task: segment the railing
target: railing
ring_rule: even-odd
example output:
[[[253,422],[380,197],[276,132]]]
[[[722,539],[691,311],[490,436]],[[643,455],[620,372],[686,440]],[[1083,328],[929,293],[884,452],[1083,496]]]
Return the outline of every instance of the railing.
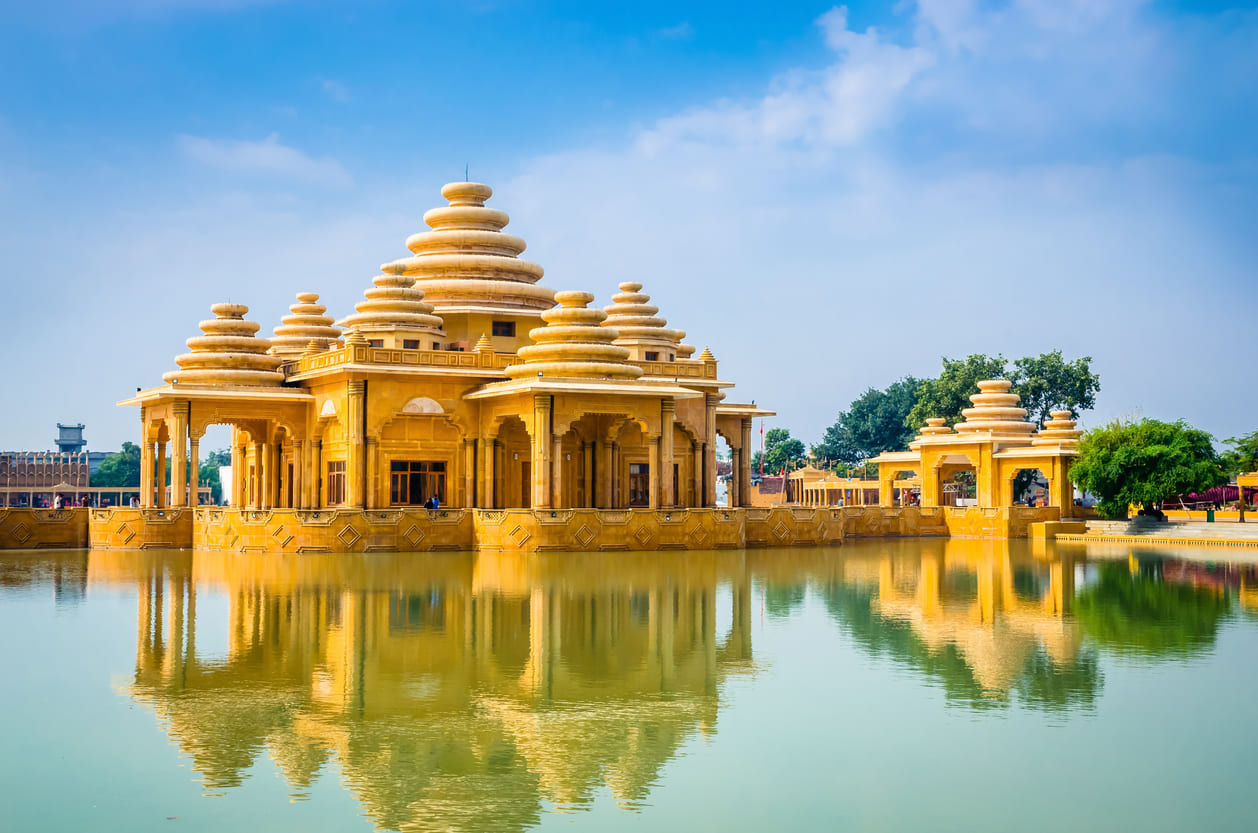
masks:
[[[468,351],[456,351],[382,348],[356,345],[347,345],[342,348],[327,351],[310,356],[304,356],[283,365],[281,370],[288,376],[350,364],[368,363],[407,367],[425,367],[487,371],[493,376],[515,361],[515,354]]]

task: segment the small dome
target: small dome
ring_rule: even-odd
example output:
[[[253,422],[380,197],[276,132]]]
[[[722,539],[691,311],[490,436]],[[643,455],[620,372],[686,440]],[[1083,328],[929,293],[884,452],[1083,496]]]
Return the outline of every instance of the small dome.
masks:
[[[1082,431],[1077,430],[1071,410],[1055,410],[1050,413],[1050,418],[1039,432],[1032,439],[1032,446],[1054,446],[1066,449],[1077,450]]]
[[[521,361],[506,368],[505,373],[511,379],[525,378],[541,374],[548,377],[636,379],[642,375],[641,368],[627,363],[630,349],[612,343],[619,335],[616,330],[601,325],[607,314],[601,310],[587,308],[594,297],[592,293],[577,291],[555,292],[556,306],[541,314],[546,326],[533,329],[529,336],[536,344],[521,348],[516,355]]]
[[[408,334],[420,334],[441,338],[445,337],[442,318],[432,314],[434,306],[424,301],[425,292],[415,286],[415,280],[411,276],[382,274],[373,279],[374,286],[364,292],[365,300],[355,306],[356,312],[337,322],[337,326],[358,332],[381,331],[400,332]]]
[[[281,318],[281,325],[275,328],[270,350],[271,354],[287,358],[295,358],[308,352],[312,346],[317,350],[323,350],[340,337],[341,331],[333,325],[333,318],[326,315],[326,307],[317,303],[320,296],[316,293],[297,293],[297,303],[289,306],[290,314]]]
[[[620,334],[615,343],[629,347],[636,358],[641,359],[640,350],[649,348],[667,351],[675,355],[686,332],[667,328],[665,319],[657,317],[658,307],[650,304],[650,296],[641,292],[642,283],[626,282],[618,285],[621,292],[613,296],[614,303],[603,308],[608,315],[602,326],[613,328]]]
[[[1009,380],[985,380],[978,383],[980,393],[969,396],[975,407],[961,411],[966,420],[954,426],[958,434],[996,433],[1029,438],[1036,426],[1026,420],[1027,411],[1019,406],[1020,396],[1009,392],[1012,384]]]
[[[411,235],[405,243],[414,255],[383,265],[381,270],[389,275],[410,276],[416,280],[437,312],[521,312],[537,314],[553,306],[553,290],[535,285],[545,273],[541,266],[518,257],[526,248],[525,240],[502,231],[510,219],[505,212],[484,206],[494,191],[488,185],[470,182],[455,182],[442,187],[442,195],[450,202],[447,207],[434,208],[425,213],[424,221],[432,230]]]
[[[926,419],[926,424],[919,432],[919,436],[936,436],[949,434],[953,433],[951,428],[945,425],[947,419],[936,417]]]
[[[186,343],[191,352],[179,355],[175,360],[180,369],[163,374],[164,381],[184,385],[242,385],[265,386],[279,385],[284,377],[278,369],[283,359],[268,354],[271,343],[268,339],[255,337],[261,325],[243,319],[249,308],[243,304],[219,303],[210,307],[216,318],[200,322],[199,326],[204,335],[188,339]]]

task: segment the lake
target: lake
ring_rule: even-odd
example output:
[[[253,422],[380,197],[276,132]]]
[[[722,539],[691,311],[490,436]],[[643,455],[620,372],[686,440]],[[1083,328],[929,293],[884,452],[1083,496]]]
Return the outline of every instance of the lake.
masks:
[[[1061,547],[1035,550],[1025,541],[904,539],[855,541],[838,548],[695,553],[266,555],[199,552],[39,551],[0,553],[0,830],[335,831],[703,830],[1158,831],[1255,829],[1252,784],[1258,761],[1258,723],[1252,716],[1258,665],[1258,574],[1251,563],[1178,559],[1173,550]]]

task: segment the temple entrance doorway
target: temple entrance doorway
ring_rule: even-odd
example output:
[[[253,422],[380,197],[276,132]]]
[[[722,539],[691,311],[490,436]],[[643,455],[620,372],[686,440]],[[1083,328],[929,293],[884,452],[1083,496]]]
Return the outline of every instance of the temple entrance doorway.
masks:
[[[1014,505],[1038,506],[1043,507],[1049,505],[1049,479],[1037,468],[1019,469],[1013,477],[1011,500]]]
[[[650,466],[646,463],[630,463],[629,468],[629,497],[628,506],[633,507],[648,507],[650,503]]]

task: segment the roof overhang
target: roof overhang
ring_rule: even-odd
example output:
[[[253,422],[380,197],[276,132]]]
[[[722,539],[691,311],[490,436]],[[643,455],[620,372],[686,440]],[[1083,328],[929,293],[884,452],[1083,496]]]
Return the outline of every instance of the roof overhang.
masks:
[[[768,417],[777,416],[776,412],[761,408],[754,405],[729,403],[717,405],[716,412],[718,416],[763,417]]]
[[[703,396],[702,392],[672,384],[653,384],[639,380],[634,382],[551,378],[542,377],[516,380],[508,382],[495,382],[479,390],[465,394],[463,398],[470,400],[488,399],[521,394],[560,394],[643,397],[659,397],[675,399],[689,399]]]
[[[226,399],[265,402],[290,402],[313,401],[313,395],[304,391],[288,388],[251,388],[243,386],[223,386],[210,388],[179,385],[165,385],[137,392],[134,396],[118,402],[117,406],[139,406],[169,400],[191,400]]]

